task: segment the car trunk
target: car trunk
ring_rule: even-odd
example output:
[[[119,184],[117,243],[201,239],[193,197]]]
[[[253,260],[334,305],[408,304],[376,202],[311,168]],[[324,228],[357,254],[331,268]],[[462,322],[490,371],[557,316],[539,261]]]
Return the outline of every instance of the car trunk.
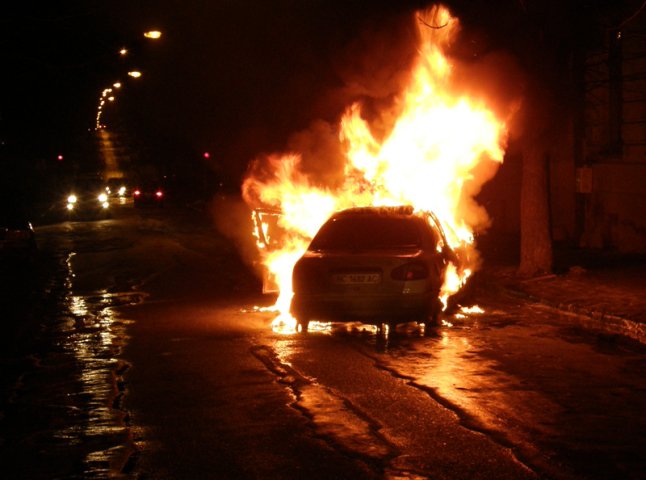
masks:
[[[400,294],[404,293],[413,286],[415,291],[419,293],[426,283],[423,279],[410,281],[395,280],[391,276],[393,270],[420,258],[422,251],[417,249],[407,249],[402,251],[372,251],[359,254],[353,251],[325,252],[324,256],[315,252],[308,252],[301,261],[295,274],[295,290],[303,294],[362,295],[377,295]]]

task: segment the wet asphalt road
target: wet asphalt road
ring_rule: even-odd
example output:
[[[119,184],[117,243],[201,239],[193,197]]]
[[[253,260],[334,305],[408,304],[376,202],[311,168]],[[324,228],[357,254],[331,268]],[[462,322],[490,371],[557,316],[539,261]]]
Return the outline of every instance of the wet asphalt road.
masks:
[[[486,313],[448,317],[426,337],[415,324],[405,324],[383,336],[365,325],[323,325],[319,331],[293,336],[271,331],[272,314],[255,311],[253,306],[270,304],[272,299],[261,296],[259,282],[239,258],[237,250],[214,230],[207,216],[180,208],[135,210],[126,205],[111,220],[66,222],[36,228],[42,253],[34,264],[3,267],[2,317],[7,334],[2,338],[2,400],[0,418],[0,457],[4,478],[384,478],[495,479],[542,478],[571,479],[645,478],[646,348],[623,339],[579,328],[576,321],[499,294],[482,284],[474,297]]]

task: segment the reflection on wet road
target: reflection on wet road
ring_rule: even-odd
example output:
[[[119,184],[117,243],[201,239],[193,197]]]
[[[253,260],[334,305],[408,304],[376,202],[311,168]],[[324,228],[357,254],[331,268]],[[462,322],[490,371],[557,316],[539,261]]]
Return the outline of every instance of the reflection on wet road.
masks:
[[[579,328],[572,320],[504,296],[482,295],[484,313],[468,312],[445,317],[442,325],[427,330],[413,323],[382,330],[363,324],[311,324],[311,333],[287,335],[272,329],[273,314],[252,307],[272,301],[260,295],[260,283],[232,252],[225,240],[206,228],[193,228],[183,210],[170,219],[126,213],[123,219],[85,224],[65,223],[40,232],[45,247],[42,265],[0,274],[4,292],[16,292],[0,299],[5,316],[14,305],[25,307],[5,320],[6,335],[0,336],[3,397],[0,407],[0,463],[25,478],[369,478],[568,479],[644,478],[646,366],[645,347]]]
[[[78,390],[72,394],[84,399],[83,411],[85,415],[82,422],[65,426],[54,434],[54,438],[61,439],[71,446],[94,444],[99,448],[88,453],[84,461],[86,475],[106,475],[122,471],[125,462],[134,450],[130,441],[126,415],[122,408],[124,389],[123,375],[130,365],[118,358],[127,339],[126,328],[128,322],[118,318],[115,307],[136,303],[141,299],[137,293],[118,294],[103,292],[86,296],[74,294],[74,274],[72,263],[73,252],[66,259],[67,272],[66,283],[68,294],[65,298],[67,315],[62,316],[55,337],[59,339],[57,346],[75,362]]]
[[[135,450],[128,426],[127,414],[122,407],[124,391],[123,375],[130,365],[118,358],[127,339],[126,330],[128,323],[116,313],[116,307],[139,302],[141,296],[133,292],[124,293],[83,291],[76,286],[74,267],[74,251],[45,259],[49,267],[24,280],[32,289],[31,306],[19,304],[27,299],[20,297],[13,299],[22,309],[29,308],[29,312],[12,321],[34,322],[32,335],[24,335],[3,359],[3,386],[8,392],[2,399],[2,445],[3,467],[20,473],[17,478],[92,478],[113,476],[127,468],[126,463]],[[26,289],[24,284],[18,294]]]
[[[338,358],[338,344],[348,346],[373,361],[373,365],[429,396],[457,414],[462,425],[475,432],[483,432],[500,445],[512,447],[517,459],[544,474],[556,478],[636,478],[632,472],[643,471],[644,465],[638,460],[646,426],[640,413],[644,405],[646,363],[643,347],[618,339],[583,331],[536,306],[489,305],[484,313],[467,313],[449,317],[427,337],[416,324],[405,324],[385,335],[350,325],[333,325],[322,334],[317,332],[303,336],[276,338],[272,347],[283,364],[291,366],[311,381],[330,385],[339,380],[330,371],[349,361]],[[387,432],[388,421],[376,410],[370,417]],[[357,401],[344,384],[336,393],[347,401]],[[313,358],[327,358],[325,369],[314,363]],[[364,374],[354,369],[355,376]]]

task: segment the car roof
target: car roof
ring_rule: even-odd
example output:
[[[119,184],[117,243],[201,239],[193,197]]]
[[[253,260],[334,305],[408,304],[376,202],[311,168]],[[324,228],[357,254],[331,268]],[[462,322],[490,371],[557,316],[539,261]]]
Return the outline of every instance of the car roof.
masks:
[[[435,245],[439,239],[437,234],[431,234],[432,226],[424,220],[422,215],[417,214],[412,206],[398,206],[394,207],[360,207],[343,210],[333,215],[319,230],[310,244],[308,250],[362,250],[416,248],[431,243],[431,238]]]
[[[380,215],[397,216],[411,216],[414,212],[413,206],[409,205],[402,205],[400,206],[378,206],[355,207],[342,210],[333,215],[334,218],[349,216]]]

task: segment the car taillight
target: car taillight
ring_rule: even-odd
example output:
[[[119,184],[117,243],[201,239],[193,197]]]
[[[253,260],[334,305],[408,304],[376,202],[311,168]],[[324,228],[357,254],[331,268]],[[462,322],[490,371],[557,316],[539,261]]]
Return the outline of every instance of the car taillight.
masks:
[[[139,189],[137,189],[133,192],[134,196],[140,196],[141,192]]]
[[[427,278],[429,274],[429,271],[426,265],[422,263],[409,263],[396,268],[391,272],[391,278],[395,280],[407,281],[410,280],[419,280]]]
[[[156,194],[157,198],[161,198],[163,196],[163,192],[161,190],[158,190],[157,192],[156,190]]]

